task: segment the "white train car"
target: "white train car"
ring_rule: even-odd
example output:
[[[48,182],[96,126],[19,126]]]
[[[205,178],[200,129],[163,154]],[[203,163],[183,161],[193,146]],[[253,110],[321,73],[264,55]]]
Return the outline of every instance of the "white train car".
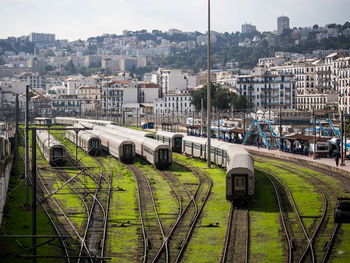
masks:
[[[161,169],[166,168],[170,166],[172,162],[172,152],[170,147],[166,144],[157,141],[146,136],[146,132],[137,133],[131,132],[135,130],[120,127],[124,129],[113,128],[108,125],[104,127],[99,126],[81,122],[82,125],[86,127],[93,128],[93,132],[101,132],[113,134],[116,137],[124,138],[134,143],[135,145],[135,153],[146,160],[157,168]],[[104,143],[102,137],[101,138],[102,146]]]
[[[132,129],[119,126],[111,124],[112,125],[106,125],[106,127],[114,129],[119,131],[123,133],[132,134],[149,138],[154,139],[156,138],[155,134],[152,133],[139,130]]]
[[[57,117],[56,116],[55,121],[56,124],[69,125],[73,126],[73,125],[81,123],[79,122],[84,122],[102,126],[110,125],[115,124],[114,122],[101,120],[86,119],[82,119],[70,117]]]
[[[173,152],[176,152],[181,153],[182,151],[182,140],[184,136],[182,133],[176,133],[164,131],[158,131],[156,135],[156,140],[161,141],[159,142],[167,143],[171,148]]]
[[[79,147],[90,154],[91,155],[99,154],[101,146],[101,142],[100,138],[89,131],[86,131],[82,130],[78,132],[78,147]],[[73,143],[75,144],[76,142],[76,132],[73,130],[66,130],[65,135],[65,137]],[[73,129],[73,126],[69,127]]]
[[[213,163],[226,168],[226,200],[251,200],[254,194],[254,161],[250,154],[240,145],[233,144],[212,139],[211,142],[210,156]],[[190,136],[185,136],[183,139],[183,153],[202,159],[207,159],[207,138],[202,138]]]
[[[36,137],[39,148],[44,157],[50,165],[62,166],[66,163],[67,153],[65,147],[51,135],[49,136],[48,132],[43,130],[36,132]]]
[[[253,198],[254,192],[255,177],[254,174],[254,160],[252,156],[240,145],[231,144],[226,150],[228,158],[226,170],[226,200],[249,200]]]
[[[121,161],[125,163],[131,163],[135,158],[135,143],[121,136],[105,131],[101,129],[96,129],[92,130],[92,133],[100,138],[102,147],[107,151],[113,156]]]

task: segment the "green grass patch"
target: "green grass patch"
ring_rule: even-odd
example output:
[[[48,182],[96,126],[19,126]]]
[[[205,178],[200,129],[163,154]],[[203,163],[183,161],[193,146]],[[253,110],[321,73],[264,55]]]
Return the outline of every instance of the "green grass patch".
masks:
[[[277,207],[276,199],[273,188],[268,180],[259,170],[255,170],[255,197],[253,202],[251,203],[249,211],[250,221],[250,262],[282,262],[284,258],[283,255],[283,249],[288,250],[282,238],[284,235],[279,223],[279,213]]]
[[[179,210],[179,203],[174,192],[172,190],[166,180],[153,166],[149,164],[144,162],[143,160],[137,159],[135,164],[143,171],[148,178],[152,189],[157,209],[158,214],[162,223],[163,227],[165,230],[165,234],[167,235],[166,229],[170,230],[170,226],[174,225],[178,216]]]
[[[114,189],[120,189],[120,191],[114,191],[111,196],[109,213],[108,228],[108,232],[106,246],[106,255],[111,256],[112,258],[111,262],[135,262],[139,261],[137,251],[142,250],[143,246],[142,238],[140,236],[140,220],[138,210],[138,203],[136,182],[130,170],[123,164],[111,156],[109,156],[103,161],[108,162],[115,172],[113,178],[112,185]]]
[[[209,175],[213,182],[213,187],[211,193],[207,202],[203,209],[202,215],[202,219],[198,221],[199,227],[197,227],[189,243],[183,259],[184,262],[219,262],[223,247],[229,211],[230,203],[225,200],[225,171],[220,168],[215,168],[211,169],[204,169],[203,171]],[[187,163],[191,166],[204,168],[206,166],[206,162],[176,154],[173,154],[174,160],[180,160]],[[218,222],[219,227],[207,227],[210,223],[214,223]]]
[[[266,168],[272,171],[278,175],[288,186],[292,194],[296,204],[298,210],[301,216],[317,216],[321,215],[323,206],[322,202],[322,198],[315,187],[307,181],[301,176],[284,169],[275,166],[267,163],[263,163],[256,161],[255,164],[256,167]],[[313,224],[317,223],[319,219],[315,218],[301,218],[304,224],[306,229],[309,230],[313,225]]]

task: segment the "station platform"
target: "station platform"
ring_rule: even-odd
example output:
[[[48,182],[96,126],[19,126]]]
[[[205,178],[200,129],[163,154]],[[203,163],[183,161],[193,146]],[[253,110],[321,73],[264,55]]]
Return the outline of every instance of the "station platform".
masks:
[[[315,159],[314,160],[312,156],[308,156],[284,152],[277,150],[269,150],[265,148],[259,148],[259,149],[255,146],[250,146],[244,145],[245,149],[252,154],[262,155],[263,156],[270,157],[304,163],[310,165],[321,168],[341,174],[348,176],[350,176],[350,160],[344,160],[345,166],[339,165],[337,168],[336,163],[334,158],[323,158]],[[340,159],[339,162],[340,164]]]

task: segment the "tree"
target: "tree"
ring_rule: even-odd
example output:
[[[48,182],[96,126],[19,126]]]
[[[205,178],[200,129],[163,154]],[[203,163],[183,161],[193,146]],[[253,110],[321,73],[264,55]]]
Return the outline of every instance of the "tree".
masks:
[[[211,90],[212,106],[221,109],[229,109],[232,107],[235,109],[246,109],[246,100],[244,96],[241,96],[229,91],[228,89],[222,88],[219,83],[211,82]],[[192,103],[195,107],[197,111],[201,109],[201,100],[203,97],[203,106],[206,110],[207,106],[207,85],[204,85],[203,87],[191,93]]]

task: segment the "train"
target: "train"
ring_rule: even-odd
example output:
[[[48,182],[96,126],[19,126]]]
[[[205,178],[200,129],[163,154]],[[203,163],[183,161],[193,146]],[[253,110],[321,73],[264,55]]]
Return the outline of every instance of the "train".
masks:
[[[152,133],[139,130],[132,129],[115,125],[113,124],[109,124],[111,125],[106,125],[107,128],[115,129],[123,133],[138,135],[144,137],[150,138],[152,139],[156,139],[156,135]]]
[[[135,158],[135,143],[132,141],[122,136],[114,134],[111,130],[105,128],[98,125],[88,125],[93,128],[92,133],[97,136],[101,139],[101,144],[103,149],[119,160],[125,163],[131,163]],[[87,125],[86,123],[82,123],[83,125]]]
[[[75,144],[78,142],[78,147],[79,147],[91,155],[94,155],[99,154],[101,146],[101,139],[97,136],[89,131],[80,130],[78,133],[78,140],[76,140],[76,134],[75,130],[66,130],[65,135],[67,139]],[[71,126],[67,128],[73,128],[77,126],[75,126]]]
[[[159,142],[167,143],[171,148],[173,152],[182,153],[182,140],[184,136],[184,134],[182,133],[176,133],[164,131],[158,131],[156,135],[156,140],[161,141]]]
[[[56,117],[54,122],[56,123],[54,124],[69,125],[73,126],[74,124],[78,124],[81,122],[89,123],[102,126],[111,125],[115,124],[114,122],[110,121],[99,120],[87,119],[83,119],[68,117]]]
[[[151,164],[159,169],[164,169],[170,166],[172,162],[172,154],[171,147],[164,143],[159,142],[147,136],[150,134],[154,136],[154,134],[135,130],[117,126],[113,125],[108,125],[104,127],[98,125],[94,125],[81,122],[81,124],[87,127],[93,128],[93,132],[101,132],[108,133],[112,134],[115,138],[124,138],[134,143],[135,145],[135,153],[141,157],[145,159]],[[103,146],[103,139],[101,139]]]
[[[61,166],[65,164],[67,156],[67,152],[65,147],[51,135],[49,135],[47,131],[41,130],[42,131],[37,131],[36,134],[37,144],[43,156],[50,165]]]
[[[254,174],[254,159],[243,147],[243,146],[220,141],[212,139],[211,142],[210,156],[212,162],[226,169],[226,200],[232,201],[243,202],[251,200],[254,195],[254,183],[255,179]],[[207,138],[202,138],[190,136],[186,136],[182,138],[183,144],[182,149],[184,154],[199,158],[206,160],[207,158]]]

